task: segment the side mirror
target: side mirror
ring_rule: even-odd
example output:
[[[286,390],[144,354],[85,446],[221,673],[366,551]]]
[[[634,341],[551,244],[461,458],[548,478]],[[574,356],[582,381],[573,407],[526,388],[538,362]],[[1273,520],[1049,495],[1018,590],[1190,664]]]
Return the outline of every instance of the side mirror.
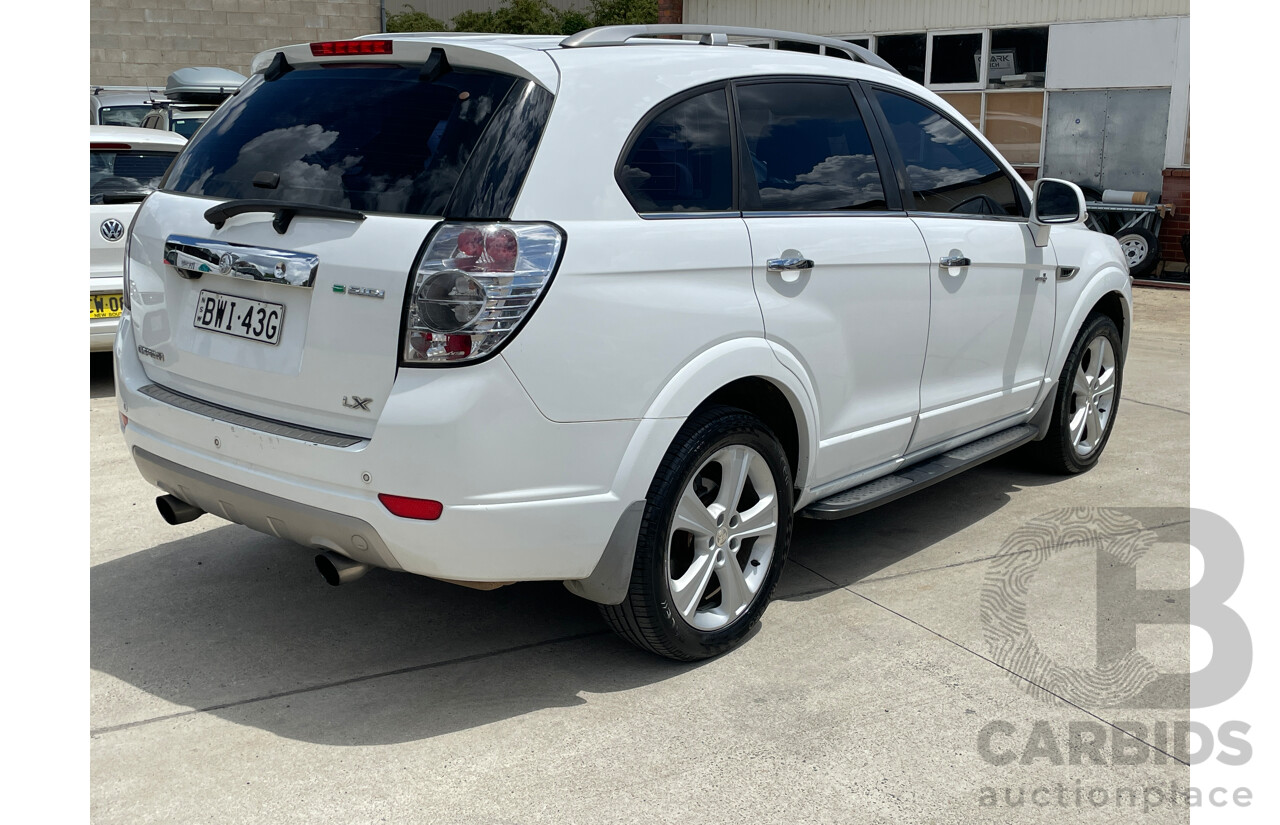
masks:
[[[1045,178],[1036,181],[1034,188],[1031,223],[1036,247],[1043,247],[1047,245],[1049,230],[1052,225],[1064,225],[1084,222],[1087,214],[1083,193],[1076,184],[1062,180]]]

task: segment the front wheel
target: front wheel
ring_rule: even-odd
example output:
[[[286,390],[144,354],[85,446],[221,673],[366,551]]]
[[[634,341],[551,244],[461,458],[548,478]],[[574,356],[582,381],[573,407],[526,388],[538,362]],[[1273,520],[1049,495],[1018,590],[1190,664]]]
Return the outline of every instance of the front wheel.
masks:
[[[1050,428],[1045,438],[1030,445],[1043,467],[1049,471],[1070,474],[1080,473],[1096,464],[1111,434],[1120,397],[1123,366],[1120,334],[1115,324],[1109,317],[1098,315],[1087,320],[1069,354],[1058,382]]]
[[[660,466],[650,488],[638,538],[628,594],[620,605],[601,605],[601,613],[614,630],[633,644],[662,656],[679,660],[703,659],[723,653],[740,643],[756,624],[767,605],[783,567],[788,550],[792,524],[792,479],[788,463],[775,435],[758,418],[738,409],[717,406],[698,412],[687,421]]]

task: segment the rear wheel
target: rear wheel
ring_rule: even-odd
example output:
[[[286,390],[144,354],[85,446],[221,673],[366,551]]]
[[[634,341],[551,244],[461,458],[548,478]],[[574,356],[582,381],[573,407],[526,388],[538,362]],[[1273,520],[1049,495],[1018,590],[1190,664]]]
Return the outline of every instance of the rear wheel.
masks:
[[[1086,321],[1064,365],[1053,402],[1055,406],[1049,430],[1044,440],[1029,445],[1045,470],[1073,475],[1088,469],[1098,461],[1111,433],[1120,396],[1123,371],[1120,334],[1110,317],[1098,315]]]
[[[628,595],[620,605],[601,605],[602,614],[614,630],[633,644],[662,656],[679,660],[703,659],[734,648],[754,627],[767,605],[786,559],[792,524],[792,480],[787,460],[774,434],[756,417],[735,408],[712,407],[690,417],[663,461],[650,488],[639,534]]]

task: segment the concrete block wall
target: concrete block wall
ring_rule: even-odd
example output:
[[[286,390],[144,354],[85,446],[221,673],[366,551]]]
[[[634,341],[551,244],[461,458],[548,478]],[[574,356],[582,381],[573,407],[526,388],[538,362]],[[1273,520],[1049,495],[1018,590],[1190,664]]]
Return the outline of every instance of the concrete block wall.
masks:
[[[344,39],[380,31],[379,0],[90,0],[90,83],[102,85],[162,85],[170,72],[188,66],[218,66],[248,74],[250,62],[256,53],[276,46],[327,39]]]

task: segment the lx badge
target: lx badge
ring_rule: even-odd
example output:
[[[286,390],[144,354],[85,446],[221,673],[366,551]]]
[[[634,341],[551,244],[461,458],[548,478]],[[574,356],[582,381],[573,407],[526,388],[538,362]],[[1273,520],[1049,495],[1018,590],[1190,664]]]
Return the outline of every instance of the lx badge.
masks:
[[[369,405],[373,399],[352,395],[349,400],[345,395],[342,400],[342,406],[352,409],[357,409],[366,411],[370,411]]]

